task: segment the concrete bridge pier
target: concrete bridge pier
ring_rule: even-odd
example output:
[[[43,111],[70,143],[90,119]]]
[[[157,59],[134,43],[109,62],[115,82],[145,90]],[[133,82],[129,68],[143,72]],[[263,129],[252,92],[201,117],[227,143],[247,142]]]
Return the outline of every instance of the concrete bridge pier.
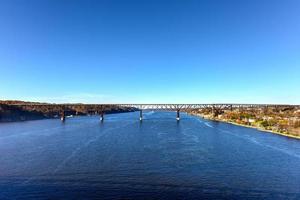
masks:
[[[103,122],[104,120],[104,112],[100,112],[100,121]]]
[[[177,115],[176,120],[179,121],[180,119],[180,110],[177,110]]]
[[[61,113],[61,118],[60,118],[62,122],[65,122],[65,112],[64,109]]]
[[[140,118],[139,118],[141,122],[143,119],[142,110],[140,110]]]

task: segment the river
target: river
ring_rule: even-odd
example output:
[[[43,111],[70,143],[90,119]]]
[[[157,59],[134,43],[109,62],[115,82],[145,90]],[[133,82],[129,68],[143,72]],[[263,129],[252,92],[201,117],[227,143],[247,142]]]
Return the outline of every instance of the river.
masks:
[[[300,199],[300,141],[298,140],[235,125],[202,119],[182,113],[180,122],[176,122],[176,112],[157,112],[149,111],[144,114],[144,121],[139,123],[139,112],[106,115],[104,122],[100,124],[98,116],[92,116],[67,118],[65,123],[61,123],[58,119],[52,119],[0,124],[0,199],[130,199],[273,199]]]

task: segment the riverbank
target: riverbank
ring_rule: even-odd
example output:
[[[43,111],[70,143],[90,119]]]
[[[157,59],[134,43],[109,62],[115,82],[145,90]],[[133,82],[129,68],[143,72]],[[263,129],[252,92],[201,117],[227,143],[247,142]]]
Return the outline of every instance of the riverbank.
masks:
[[[213,118],[206,117],[202,115],[198,114],[188,113],[191,115],[205,119],[207,119],[213,121],[222,122],[232,124],[238,126],[240,126],[248,128],[252,128],[260,131],[276,134],[278,135],[287,137],[300,140],[300,136],[293,135],[291,134],[283,133],[271,130],[264,129],[259,127],[249,125],[241,124],[235,122],[224,120]]]
[[[23,114],[25,113],[25,115],[21,116],[17,115],[8,116],[5,118],[0,118],[0,123],[15,122],[33,121],[34,120],[52,119],[57,119],[61,118],[57,115],[53,116],[45,116],[39,113],[35,113],[33,114],[29,112],[27,113],[28,112],[23,112]],[[133,112],[135,111],[114,111],[112,112],[107,112],[106,115],[122,113]],[[86,116],[89,116],[89,114],[81,114],[77,115],[69,114],[71,115],[66,115],[67,119],[69,117]]]
[[[31,106],[29,102],[21,102],[25,106],[19,106],[15,105],[9,101],[6,102],[0,101],[0,122],[17,122],[35,120],[59,118],[62,112],[62,107],[54,104],[49,104],[41,106],[36,102],[37,106]],[[99,113],[99,109],[88,105],[81,104],[74,106],[70,106],[64,109],[64,116],[81,116],[92,115]],[[130,107],[124,107],[110,106],[103,109],[103,113],[108,114],[121,113],[128,112],[133,112],[137,110]],[[28,104],[28,106],[25,105]]]

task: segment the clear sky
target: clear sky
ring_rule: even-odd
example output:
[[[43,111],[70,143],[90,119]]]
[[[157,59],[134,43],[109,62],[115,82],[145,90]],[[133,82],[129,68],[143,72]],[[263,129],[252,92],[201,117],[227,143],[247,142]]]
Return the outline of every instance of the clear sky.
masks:
[[[14,99],[55,102],[114,103],[275,103],[289,103],[300,104],[300,0],[294,0],[146,0],[78,0],[0,0],[0,99]]]

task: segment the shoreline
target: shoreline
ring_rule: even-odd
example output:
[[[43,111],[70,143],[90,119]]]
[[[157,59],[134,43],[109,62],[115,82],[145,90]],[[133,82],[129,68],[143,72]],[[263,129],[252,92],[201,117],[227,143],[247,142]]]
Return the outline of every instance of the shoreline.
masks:
[[[241,124],[234,122],[227,121],[218,119],[215,119],[207,118],[203,116],[195,114],[190,114],[197,117],[201,117],[201,118],[213,121],[228,123],[233,125],[240,126],[244,127],[249,128],[255,129],[263,132],[266,132],[282,136],[286,137],[300,140],[300,136],[292,135],[288,134],[275,131],[263,129],[261,128],[249,125]]]
[[[60,117],[58,116],[42,116],[40,117],[33,118],[29,119],[25,119],[21,120],[20,119],[16,120],[17,119],[8,120],[4,121],[6,120],[1,120],[1,117],[0,120],[0,124],[9,123],[25,122],[32,121],[42,120],[53,119],[60,119]],[[85,117],[83,116],[96,116],[93,114],[94,115],[85,114],[81,114],[79,115],[66,115],[66,118]],[[110,115],[115,114],[125,113],[134,112],[136,111],[128,111],[112,112],[108,111],[108,112],[104,114],[106,115]]]

